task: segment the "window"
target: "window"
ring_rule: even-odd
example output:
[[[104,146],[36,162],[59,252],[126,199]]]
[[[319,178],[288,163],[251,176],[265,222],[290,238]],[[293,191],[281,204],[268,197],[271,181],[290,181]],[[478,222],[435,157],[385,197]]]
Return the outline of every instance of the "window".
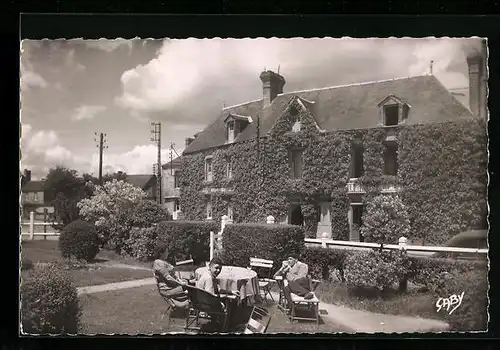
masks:
[[[227,124],[227,142],[230,143],[234,141],[235,135],[235,122],[233,121],[229,121]]]
[[[293,132],[297,132],[301,130],[301,125],[299,112],[296,106],[295,105],[291,105],[293,106],[290,106],[289,113],[291,117],[292,123],[292,130]]]
[[[174,203],[174,211],[178,211],[182,210],[180,208],[180,200],[178,199],[176,199]]]
[[[398,167],[397,156],[398,151],[397,149],[397,145],[393,144],[387,144],[386,147],[384,157],[384,173],[385,175],[389,175],[396,176],[397,174]]]
[[[35,192],[33,197],[35,202],[39,201],[38,200],[38,193]]]
[[[233,208],[231,204],[228,204],[227,213],[228,218],[231,220],[233,220]]]
[[[294,150],[290,152],[290,156],[291,176],[293,178],[301,178],[302,176],[303,161],[302,158],[302,150]]]
[[[207,202],[207,203],[206,209],[207,219],[212,219],[212,206],[211,197]]]
[[[226,175],[227,179],[231,179],[232,177],[232,161],[229,159],[226,166]]]
[[[360,229],[362,225],[363,205],[357,204],[355,205],[351,205],[352,211],[352,219],[353,229],[359,231],[355,234],[359,235],[359,241],[363,243],[364,239],[362,235],[360,235],[359,229]]]
[[[399,105],[395,104],[396,105],[388,105],[384,106],[383,111],[384,109],[384,125],[387,126],[395,126],[399,124]]]
[[[364,171],[363,158],[363,149],[361,145],[359,144],[354,144],[352,145],[351,156],[351,168],[350,177],[353,178],[358,178],[362,176]]]
[[[179,188],[180,186],[180,170],[179,172],[178,170],[174,172],[174,186],[175,188]]]
[[[211,182],[212,180],[212,158],[210,157],[205,159],[205,179],[207,182]]]

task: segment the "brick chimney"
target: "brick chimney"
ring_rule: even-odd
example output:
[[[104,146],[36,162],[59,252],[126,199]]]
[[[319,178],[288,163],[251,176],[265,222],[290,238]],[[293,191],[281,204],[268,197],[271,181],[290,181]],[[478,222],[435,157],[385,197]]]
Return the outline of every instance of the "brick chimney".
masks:
[[[468,55],[467,56],[467,60],[469,72],[469,107],[472,113],[475,117],[486,118],[487,99],[486,98],[487,79],[486,54],[486,43],[484,40],[481,50],[476,50]]]
[[[264,107],[268,106],[277,95],[283,93],[283,88],[286,82],[283,76],[268,70],[261,73],[260,78],[263,84],[263,95]]]

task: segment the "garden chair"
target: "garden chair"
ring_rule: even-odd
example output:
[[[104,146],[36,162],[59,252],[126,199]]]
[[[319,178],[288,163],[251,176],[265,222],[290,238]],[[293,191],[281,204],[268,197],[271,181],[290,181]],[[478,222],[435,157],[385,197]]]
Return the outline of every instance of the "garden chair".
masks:
[[[187,331],[191,330],[200,331],[201,329],[200,320],[204,319],[210,321],[213,325],[214,319],[218,319],[219,326],[221,326],[223,332],[227,330],[228,322],[228,313],[226,308],[219,298],[206,291],[199,288],[187,285],[186,288],[188,295],[189,301],[188,314],[186,319],[185,330]]]
[[[186,280],[190,285],[194,285],[196,281],[195,278],[195,272],[194,261],[191,257],[190,259],[177,262],[176,262],[174,270],[178,278]]]
[[[244,334],[265,333],[271,320],[271,316],[267,310],[263,308],[259,307],[253,307],[253,309],[248,322],[245,327]]]
[[[276,281],[271,278],[272,274],[272,270],[274,263],[272,260],[269,260],[257,258],[250,258],[250,268],[257,272],[259,285],[259,289],[262,293],[263,300],[267,300],[266,296],[268,295],[274,303],[274,299],[271,293],[271,289]]]
[[[163,320],[165,316],[166,314],[167,316],[167,322],[170,323],[170,317],[172,313],[176,308],[175,304],[171,298],[169,298],[161,293],[159,282],[159,278],[153,270],[153,275],[155,279],[158,292],[165,302],[166,302],[167,306],[165,310],[163,312],[161,316],[161,320]]]
[[[282,311],[286,313],[291,321],[300,320],[315,321],[318,326],[319,324],[319,300],[316,295],[310,299],[306,299],[293,293],[290,293],[288,289],[285,289],[283,276],[276,276],[276,280],[280,291],[278,304],[278,308]],[[297,315],[297,310],[305,306],[305,307],[314,314],[310,317],[300,316]],[[286,292],[290,294],[290,298],[292,301],[292,305],[288,305]],[[311,288],[312,293],[314,294],[313,288]]]

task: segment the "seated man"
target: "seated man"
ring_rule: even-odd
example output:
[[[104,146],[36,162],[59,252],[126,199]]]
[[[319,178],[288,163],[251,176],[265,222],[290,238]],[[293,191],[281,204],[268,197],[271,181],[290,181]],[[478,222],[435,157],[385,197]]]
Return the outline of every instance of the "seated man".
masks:
[[[292,254],[287,261],[284,261],[281,268],[276,273],[273,277],[282,276],[285,278],[284,284],[285,292],[285,296],[290,306],[292,302],[290,293],[293,293],[306,299],[312,299],[314,296],[310,289],[310,282],[308,277],[308,265],[299,261],[296,255]]]
[[[153,266],[153,270],[158,282],[158,287],[161,295],[166,298],[169,299],[176,308],[183,308],[187,307],[189,303],[187,293],[182,287],[186,282],[177,279],[174,272],[174,266],[167,262],[168,251],[165,251],[161,259],[154,260]]]

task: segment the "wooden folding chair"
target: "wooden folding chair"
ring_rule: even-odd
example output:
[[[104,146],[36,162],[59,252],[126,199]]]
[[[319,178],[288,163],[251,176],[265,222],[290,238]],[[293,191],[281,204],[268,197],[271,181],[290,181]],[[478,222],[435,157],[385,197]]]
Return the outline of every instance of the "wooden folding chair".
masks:
[[[271,320],[271,316],[267,310],[263,308],[254,306],[248,322],[247,323],[243,334],[265,333]]]
[[[228,325],[228,312],[219,298],[204,290],[189,285],[185,286],[188,293],[189,303],[188,314],[186,319],[185,330],[188,331],[190,330],[201,331],[200,319],[210,320],[213,324],[214,317],[222,319],[219,323],[224,333],[227,329]]]
[[[262,296],[263,300],[267,300],[267,294],[274,303],[274,299],[271,292],[271,288],[276,281],[271,278],[272,274],[272,270],[274,263],[272,260],[258,258],[252,257],[254,258],[250,258],[250,268],[257,272],[258,277],[259,287],[259,292],[262,292]]]
[[[175,308],[175,305],[173,301],[169,298],[162,294],[161,291],[159,283],[160,282],[159,278],[153,270],[153,275],[155,279],[158,292],[165,302],[166,302],[167,306],[165,310],[163,312],[161,316],[161,320],[163,320],[166,314],[167,316],[167,322],[170,323],[170,317],[172,312]]]
[[[306,299],[293,293],[289,292],[289,290],[285,288],[283,276],[276,276],[276,280],[280,291],[278,304],[278,308],[286,314],[292,322],[298,320],[315,321],[318,326],[319,324],[319,300],[314,293],[315,288],[311,288],[311,292],[315,295],[310,299]],[[314,314],[310,317],[300,316],[297,315],[297,309],[304,307],[302,306],[308,307],[306,308]],[[288,301],[287,294],[288,292],[292,302],[290,306]]]

